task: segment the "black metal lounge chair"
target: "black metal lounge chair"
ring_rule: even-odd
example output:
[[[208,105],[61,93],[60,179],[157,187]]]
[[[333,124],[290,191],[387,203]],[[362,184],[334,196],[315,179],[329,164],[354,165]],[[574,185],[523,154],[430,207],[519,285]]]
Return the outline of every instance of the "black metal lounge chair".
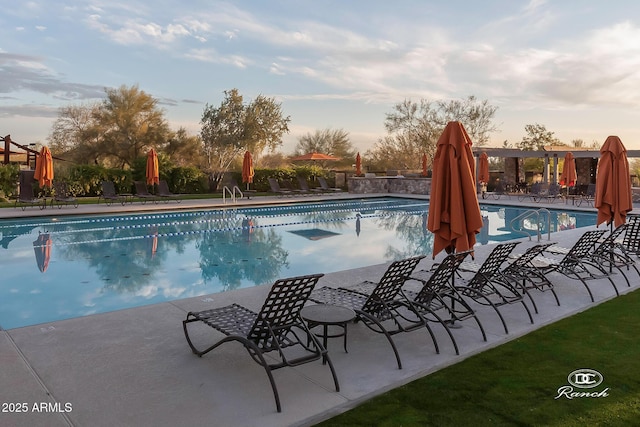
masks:
[[[175,202],[179,203],[181,202],[181,200],[180,195],[172,193],[169,189],[167,182],[164,180],[160,180],[158,186],[157,196],[163,199],[167,202],[172,199],[177,201]]]
[[[134,181],[136,192],[135,197],[139,198],[143,205],[148,200],[152,201],[157,203],[157,197],[149,192],[146,183],[142,181]]]
[[[37,206],[42,210],[46,207],[46,199],[37,197],[34,197],[33,179],[34,173],[33,171],[24,171],[20,173],[19,180],[19,194],[15,201],[14,206],[16,208],[20,205],[21,209],[24,211],[28,205]]]
[[[183,327],[186,339],[194,354],[200,357],[227,342],[240,342],[247,350],[252,359],[264,368],[270,382],[276,403],[277,411],[281,413],[281,404],[277,388],[271,371],[288,366],[293,367],[321,359],[328,361],[336,391],[340,390],[335,370],[327,352],[315,335],[311,333],[299,313],[308,299],[309,295],[323,274],[317,274],[277,280],[273,285],[260,311],[256,313],[238,304],[197,312],[189,312],[183,323]],[[204,350],[200,350],[195,347],[188,333],[188,325],[194,322],[202,322],[222,333],[226,336]],[[266,353],[275,353],[276,361],[267,361]]]
[[[640,272],[636,266],[633,258],[627,250],[620,240],[624,241],[623,236],[630,227],[628,223],[624,223],[613,230],[600,243],[596,245],[593,251],[588,256],[589,259],[611,273],[614,268],[624,277],[627,284],[630,288],[631,285],[627,276],[625,270],[629,271],[632,267],[640,277]]]
[[[580,197],[575,200],[575,205],[580,206],[584,203],[589,206],[593,206],[594,205],[596,186],[595,184],[588,184],[587,188],[584,194],[583,193]]]
[[[98,199],[98,205],[101,199],[103,199],[107,205],[111,205],[114,201],[120,203],[124,205],[126,201],[126,197],[117,193],[115,189],[114,183],[111,181],[102,181],[102,193]]]
[[[421,270],[413,274],[409,279],[418,281],[422,283],[422,288],[418,291],[403,289],[402,293],[412,311],[416,313],[425,321],[434,321],[432,317],[444,326],[455,348],[456,354],[460,354],[458,345],[449,328],[458,322],[473,318],[480,330],[484,341],[488,340],[485,331],[475,312],[453,287],[454,276],[464,259],[469,255],[470,251],[449,254],[434,270]],[[442,310],[447,313],[444,317],[435,314]]]
[[[554,272],[559,273],[567,277],[580,281],[588,291],[591,301],[595,301],[591,290],[587,283],[588,280],[601,279],[607,279],[614,289],[617,295],[619,295],[617,287],[604,267],[597,262],[594,262],[590,255],[606,231],[604,230],[594,230],[585,232],[560,260],[540,256],[535,259],[534,263],[541,273],[548,274]],[[551,246],[545,252],[553,254],[553,250]]]
[[[302,188],[297,188],[292,180],[283,180],[282,183],[286,190],[290,191],[295,194],[302,195],[307,195],[311,193],[309,190],[306,190]]]
[[[310,188],[307,181],[304,177],[300,176],[297,177],[298,180],[300,189],[304,190],[304,191],[313,193],[313,192],[317,193],[321,193],[325,191],[320,188]]]
[[[500,199],[501,197],[505,197],[510,198],[509,194],[506,190],[504,183],[502,181],[498,181],[495,186],[493,191],[491,192],[483,192],[482,194],[482,198],[485,199],[491,197],[496,200]]]
[[[271,191],[272,192],[280,196],[290,195],[289,196],[295,194],[291,191],[286,189],[282,189],[279,184],[277,180],[274,178],[268,178],[268,181],[270,185]]]
[[[498,244],[481,265],[466,261],[459,269],[472,273],[471,277],[460,280],[456,276],[455,288],[460,295],[481,305],[493,307],[503,325],[504,330],[508,335],[508,327],[499,307],[509,304],[522,304],[531,323],[534,323],[532,315],[524,300],[524,296],[512,282],[501,277],[501,267],[507,261],[509,256],[519,242]],[[525,287],[523,293],[528,294]]]
[[[528,295],[536,313],[538,313],[538,309],[534,299],[529,291],[533,290],[537,290],[541,292],[551,291],[555,299],[558,306],[560,306],[559,299],[553,285],[544,274],[537,269],[533,263],[536,257],[540,256],[547,248],[555,244],[555,241],[550,243],[538,244],[529,248],[523,253],[515,257],[501,272],[501,278],[505,280],[513,283],[522,288],[523,294],[526,290],[526,295]]]
[[[70,204],[77,208],[79,204],[77,199],[69,192],[67,183],[62,181],[57,181],[53,183],[54,196],[51,200],[51,204],[52,208],[55,202],[59,209],[61,209],[63,205],[68,205]]]
[[[640,217],[635,215],[631,216],[631,215],[627,217],[628,222],[628,226],[626,230],[623,238],[622,245],[624,249],[627,253],[636,255],[636,256],[640,257]]]
[[[321,189],[326,192],[332,192],[339,193],[337,192],[342,192],[344,191],[340,188],[334,187],[330,187],[324,177],[318,177],[317,179]]]
[[[391,335],[415,329],[415,324],[406,329],[400,321],[404,318],[401,312],[407,308],[398,298],[402,287],[417,265],[424,256],[417,256],[393,262],[388,268],[379,282],[364,282],[353,287],[356,289],[361,286],[371,286],[373,289],[370,294],[359,292],[350,288],[339,288],[323,287],[313,292],[309,299],[320,304],[330,304],[350,308],[356,312],[356,322],[360,321],[372,331],[384,334],[393,349],[399,369],[402,369],[401,359]],[[430,334],[437,352],[440,352],[435,336],[429,326],[424,324]],[[382,322],[389,324],[389,329]]]

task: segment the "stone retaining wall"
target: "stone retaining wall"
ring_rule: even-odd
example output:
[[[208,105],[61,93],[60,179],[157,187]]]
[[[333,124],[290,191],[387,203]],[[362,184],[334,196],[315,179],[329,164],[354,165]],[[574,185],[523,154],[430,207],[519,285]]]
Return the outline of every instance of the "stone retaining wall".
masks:
[[[409,194],[430,194],[431,178],[388,177],[380,176],[382,177],[361,178],[363,177],[350,177],[347,182],[348,189],[350,193],[359,194],[384,193]]]

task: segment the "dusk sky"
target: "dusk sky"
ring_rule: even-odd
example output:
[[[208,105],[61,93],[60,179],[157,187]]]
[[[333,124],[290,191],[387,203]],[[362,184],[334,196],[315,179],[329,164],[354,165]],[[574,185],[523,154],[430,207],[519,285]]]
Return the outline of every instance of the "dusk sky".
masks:
[[[43,0],[23,1],[0,0],[0,136],[10,134],[17,143],[45,143],[60,106],[87,104],[104,98],[104,87],[136,86],[157,99],[172,130],[183,126],[192,134],[199,134],[199,122],[206,104],[219,106],[225,91],[236,87],[248,102],[260,94],[275,98],[292,121],[282,151],[290,154],[300,135],[328,128],[346,130],[358,151],[365,151],[384,135],[384,115],[403,99],[450,100],[473,96],[499,107],[494,120],[500,131],[491,135],[491,146],[501,146],[504,139],[513,144],[523,139],[525,124],[542,124],[565,144],[575,139],[603,143],[608,135],[618,135],[629,149],[640,149],[640,1],[565,0],[561,1],[467,0],[389,0],[315,1],[300,0],[194,1]]]

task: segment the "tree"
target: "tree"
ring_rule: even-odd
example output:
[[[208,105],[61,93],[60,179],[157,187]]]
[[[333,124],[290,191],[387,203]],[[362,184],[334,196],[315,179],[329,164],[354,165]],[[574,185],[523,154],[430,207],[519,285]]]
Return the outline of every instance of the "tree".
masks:
[[[100,154],[95,148],[99,141],[101,133],[101,128],[97,120],[100,103],[61,107],[59,110],[58,117],[54,122],[52,126],[52,130],[48,138],[49,144],[53,154],[77,163],[97,163]]]
[[[484,145],[488,142],[489,134],[497,129],[492,123],[497,107],[492,106],[486,101],[479,101],[474,96],[470,96],[465,99],[433,102],[422,99],[419,104],[408,99],[395,105],[392,112],[386,115],[385,125],[388,135],[380,139],[373,148],[365,154],[374,168],[403,167],[417,169],[421,167],[421,157],[425,152],[431,160],[436,150],[436,144],[446,125],[450,121],[458,121],[462,122],[474,143],[480,146]]]
[[[173,164],[183,167],[194,166],[199,166],[203,168],[207,165],[202,161],[203,143],[197,135],[189,135],[185,129],[181,127],[172,135],[170,137],[164,151],[169,157]]]
[[[170,131],[161,111],[158,107],[158,101],[154,98],[138,88],[138,86],[127,87],[123,85],[117,89],[106,89],[107,98],[103,102],[98,112],[98,122],[106,129],[100,140],[101,151],[106,154],[108,160],[115,166],[130,167],[135,159],[145,154],[150,148],[162,148],[168,139]]]
[[[536,123],[537,124],[529,124],[524,127],[527,134],[519,144],[520,148],[525,151],[542,150],[545,145],[559,145],[560,141],[554,136],[554,132],[548,131],[544,125]]]
[[[281,138],[283,134],[289,132],[288,125],[290,117],[283,117],[281,106],[272,98],[267,98],[260,95],[252,102],[245,106],[243,99],[236,88],[225,92],[225,97],[218,108],[206,104],[201,121],[201,137],[207,158],[208,169],[216,183],[226,171],[233,160],[247,149],[257,156],[265,149],[272,151],[278,146],[282,144]]]
[[[128,87],[122,86],[117,89],[105,89],[107,97],[101,103],[64,107],[60,109],[59,116],[54,123],[49,139],[53,154],[81,163],[94,163],[112,167],[130,168],[135,160],[151,148],[161,149],[170,137],[170,131],[156,100],[136,86]]]
[[[342,159],[335,164],[342,164],[350,165],[354,162],[357,153],[352,144],[349,138],[349,133],[341,129],[337,129],[333,130],[329,128],[322,130],[317,130],[313,133],[308,133],[298,138],[298,142],[294,150],[294,155],[296,156],[308,153],[316,152],[330,155]]]

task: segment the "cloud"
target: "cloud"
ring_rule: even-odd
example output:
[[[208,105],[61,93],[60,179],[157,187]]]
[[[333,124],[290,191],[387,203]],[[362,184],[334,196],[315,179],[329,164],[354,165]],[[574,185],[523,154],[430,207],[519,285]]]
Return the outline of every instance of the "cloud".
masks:
[[[99,98],[104,96],[104,87],[95,85],[66,82],[51,72],[43,63],[43,59],[38,57],[0,52],[0,72],[3,76],[0,80],[0,93],[12,93],[22,91],[29,91],[52,96],[65,100],[74,100]]]

